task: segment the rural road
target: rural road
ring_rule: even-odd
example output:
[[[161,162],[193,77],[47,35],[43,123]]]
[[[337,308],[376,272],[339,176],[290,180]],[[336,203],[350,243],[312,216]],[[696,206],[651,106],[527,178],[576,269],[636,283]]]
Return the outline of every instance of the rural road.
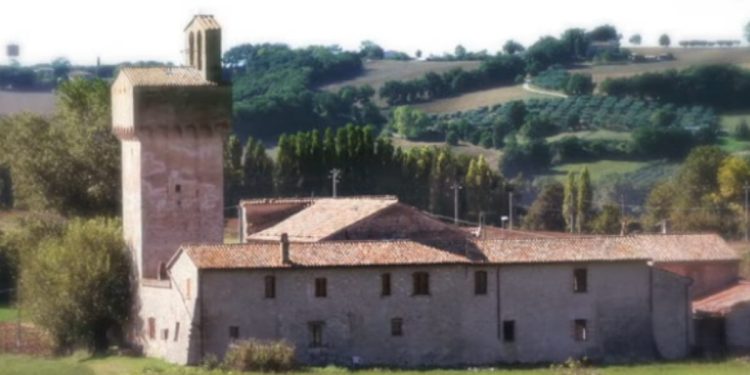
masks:
[[[528,91],[534,93],[562,98],[566,98],[569,97],[565,94],[555,91],[547,90],[532,86],[527,80],[522,86],[525,91]]]

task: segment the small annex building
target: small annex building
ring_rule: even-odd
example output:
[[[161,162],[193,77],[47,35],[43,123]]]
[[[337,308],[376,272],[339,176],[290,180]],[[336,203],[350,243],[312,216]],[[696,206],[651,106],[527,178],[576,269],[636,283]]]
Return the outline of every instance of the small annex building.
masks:
[[[231,89],[221,78],[221,27],[211,15],[196,15],[185,29],[186,66],[122,69],[112,86],[113,130],[122,143],[123,231],[134,261],[135,296],[128,339],[145,354],[181,364],[197,364],[210,355],[223,356],[236,339],[285,340],[295,345],[298,361],[308,364],[438,366],[554,362],[577,356],[613,362],[684,358],[696,347],[708,348],[714,342],[732,348],[747,348],[747,335],[729,332],[747,332],[748,286],[738,278],[738,256],[720,237],[710,234],[621,236],[571,236],[566,234],[513,231],[489,227],[468,228],[447,224],[390,196],[271,199],[240,201],[240,243],[224,244],[223,141],[231,125]]]

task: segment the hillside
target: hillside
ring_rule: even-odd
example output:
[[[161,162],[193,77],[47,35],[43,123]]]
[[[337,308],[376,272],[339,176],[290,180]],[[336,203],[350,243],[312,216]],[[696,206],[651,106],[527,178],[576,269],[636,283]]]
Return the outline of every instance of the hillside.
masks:
[[[734,64],[750,68],[750,47],[734,48],[662,48],[644,47],[642,48],[630,48],[635,54],[652,55],[671,53],[675,56],[675,60],[649,63],[604,65],[584,65],[571,70],[581,73],[591,74],[595,82],[599,82],[607,78],[624,77],[650,72],[662,71],[670,69],[683,69],[691,66],[720,63]],[[324,86],[323,90],[334,91],[346,85],[370,85],[377,91],[387,80],[403,80],[419,78],[424,74],[431,71],[440,73],[458,67],[468,70],[479,66],[479,62],[473,61],[443,62],[413,61],[384,61],[370,61],[365,63],[365,73],[352,79]],[[526,92],[521,85],[505,87],[498,87],[472,92],[449,98],[419,104],[415,106],[429,113],[443,113],[461,111],[516,100],[542,97],[542,95]],[[379,105],[385,105],[379,101]]]
[[[408,80],[420,78],[426,73],[431,72],[442,73],[457,68],[462,68],[466,70],[476,69],[480,63],[479,61],[405,61],[383,60],[365,61],[364,73],[352,79],[329,84],[321,87],[323,89],[329,91],[335,91],[345,86],[351,86],[370,85],[377,91],[386,81],[393,80]]]

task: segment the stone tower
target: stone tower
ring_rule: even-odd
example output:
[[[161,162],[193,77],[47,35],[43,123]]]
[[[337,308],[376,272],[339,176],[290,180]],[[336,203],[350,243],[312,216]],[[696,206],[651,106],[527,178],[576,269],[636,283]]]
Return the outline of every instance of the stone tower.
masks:
[[[189,47],[188,67],[123,68],[112,85],[112,103],[113,131],[121,141],[122,151],[123,226],[125,239],[131,249],[140,278],[165,278],[163,268],[182,243],[223,243],[223,141],[231,120],[231,88],[221,82],[220,27],[212,16],[199,15],[194,17],[185,30]]]

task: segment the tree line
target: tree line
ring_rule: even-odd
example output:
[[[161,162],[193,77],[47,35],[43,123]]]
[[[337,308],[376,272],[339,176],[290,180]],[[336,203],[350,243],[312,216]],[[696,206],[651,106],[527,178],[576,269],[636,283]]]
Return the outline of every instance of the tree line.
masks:
[[[339,195],[396,195],[403,202],[439,215],[453,215],[453,192],[450,187],[455,183],[462,185],[460,210],[462,218],[477,222],[480,212],[486,212],[488,221],[499,223],[499,213],[507,212],[507,193],[512,190],[512,184],[492,169],[484,158],[453,154],[448,148],[422,147],[405,150],[393,146],[390,140],[374,136],[374,128],[349,125],[336,129],[328,128],[322,132],[316,130],[281,135],[278,140],[275,162],[268,156],[261,142],[249,137],[243,146],[235,136],[227,141],[225,162],[226,194],[229,203],[239,197],[306,196],[332,196],[331,170],[337,169],[341,172],[338,188]]]
[[[273,138],[284,132],[342,126],[348,123],[361,124],[380,124],[385,120],[371,100],[374,92],[370,87],[350,87],[334,92],[315,90],[319,86],[329,82],[347,79],[361,73],[363,68],[360,55],[353,52],[346,52],[335,46],[315,46],[295,49],[283,44],[245,44],[234,47],[225,53],[224,58],[226,76],[232,81],[234,104],[234,131],[243,139],[250,135],[262,138]]]
[[[682,105],[698,105],[707,106],[722,110],[740,110],[750,108],[750,103],[747,99],[750,95],[750,71],[733,65],[718,65],[695,66],[682,70],[671,70],[664,72],[645,73],[633,77],[623,78],[609,78],[600,84],[601,91],[608,95],[620,97],[628,96]]]

